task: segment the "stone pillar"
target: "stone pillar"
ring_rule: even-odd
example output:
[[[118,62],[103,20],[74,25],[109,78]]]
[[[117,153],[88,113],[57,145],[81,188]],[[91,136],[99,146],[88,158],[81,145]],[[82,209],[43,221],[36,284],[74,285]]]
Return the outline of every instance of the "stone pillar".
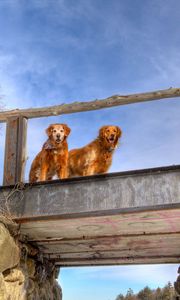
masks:
[[[2,272],[8,269],[12,268],[17,265],[18,265],[20,258],[20,253],[18,245],[16,244],[14,240],[11,236],[8,230],[3,223],[0,223],[0,272]]]
[[[0,299],[3,300],[62,300],[62,294],[61,287],[58,285],[57,278],[59,271],[53,264],[46,259],[42,257],[39,252],[30,246],[26,244],[16,241],[14,239],[10,234],[8,230],[3,223],[0,223],[0,292]]]

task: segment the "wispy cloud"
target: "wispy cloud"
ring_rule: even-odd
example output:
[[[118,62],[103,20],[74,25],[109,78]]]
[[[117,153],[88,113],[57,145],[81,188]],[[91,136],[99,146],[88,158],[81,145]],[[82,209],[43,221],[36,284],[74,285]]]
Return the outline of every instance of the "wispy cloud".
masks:
[[[179,66],[180,66],[177,37],[173,19],[169,17],[167,11],[172,8],[168,2],[150,2],[144,2],[137,8],[124,2],[113,1],[110,6],[109,1],[98,2],[93,1],[85,2],[81,0],[77,2],[69,1],[20,1],[16,0],[1,3],[2,16],[0,24],[4,29],[0,31],[2,39],[0,43],[0,75],[1,85],[9,106],[18,106],[23,107],[53,104],[65,101],[69,102],[76,99],[88,100],[94,98],[101,98],[116,93],[125,93],[141,91],[171,86],[179,83]],[[176,1],[175,19],[179,5]]]
[[[72,270],[76,279],[81,280],[82,277],[87,280],[92,279],[107,280],[107,281],[111,280],[126,281],[128,280],[133,286],[140,283],[140,284],[145,286],[149,284],[150,285],[156,287],[165,285],[169,281],[173,283],[176,280],[177,276],[178,264],[172,265],[147,265],[125,266],[101,267],[83,267],[78,269],[74,268]]]

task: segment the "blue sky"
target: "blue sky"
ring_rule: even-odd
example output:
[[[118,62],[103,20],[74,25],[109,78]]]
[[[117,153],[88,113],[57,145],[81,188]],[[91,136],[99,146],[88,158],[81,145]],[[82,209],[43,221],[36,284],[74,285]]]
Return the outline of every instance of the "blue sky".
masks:
[[[64,268],[61,271],[61,284],[62,286],[64,299],[90,300],[95,299],[111,300],[111,299],[115,300],[116,296],[121,293],[126,294],[127,290],[132,286],[134,293],[136,293],[143,288],[148,285],[152,289],[159,287],[163,287],[169,281],[174,282],[176,279],[177,265],[136,265],[134,266],[126,266],[92,267],[72,268],[68,269]],[[70,271],[73,278],[71,284],[69,280],[69,275]]]
[[[180,86],[180,43],[179,24],[180,4],[179,0],[130,0],[42,0],[0,0],[0,95],[2,95],[2,105],[8,108],[23,108],[68,103],[75,101],[85,101],[107,97],[114,94],[128,94]],[[119,125],[123,131],[120,148],[116,151],[111,171],[119,171],[175,164],[180,164],[180,141],[179,137],[180,123],[180,99],[165,100],[119,107],[106,110],[30,120],[28,124],[28,158],[26,172],[26,181],[31,162],[46,138],[44,131],[49,123],[60,122],[67,122],[72,129],[69,139],[69,148],[83,146],[96,136],[100,126],[108,124]],[[148,284],[152,287],[163,285],[166,281],[175,279],[177,266],[172,265],[160,266],[138,267],[139,281],[132,274],[131,267],[111,267],[107,269],[97,268],[63,269],[61,273],[61,280],[64,291],[64,300],[81,300],[82,290],[88,293],[90,299],[93,290],[93,300],[101,299],[114,300],[115,296],[126,288],[125,282],[135,290]],[[2,178],[3,157],[5,126],[1,124],[0,151],[0,178]],[[145,282],[145,269],[151,276],[149,281]]]

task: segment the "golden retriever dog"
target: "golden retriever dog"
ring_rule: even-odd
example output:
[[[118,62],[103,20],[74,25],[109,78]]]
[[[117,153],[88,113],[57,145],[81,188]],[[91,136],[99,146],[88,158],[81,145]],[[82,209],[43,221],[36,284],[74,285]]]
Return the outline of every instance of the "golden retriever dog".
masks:
[[[68,149],[67,138],[71,131],[69,127],[65,124],[52,124],[45,130],[48,136],[48,140],[44,144],[41,151],[37,155],[33,161],[31,167],[29,177],[29,181],[32,182],[48,180],[52,180],[53,175],[57,175],[59,179],[67,178],[67,173],[68,153]]]
[[[69,152],[68,165],[68,176],[71,177],[80,176],[84,176],[98,174],[107,172],[111,165],[114,151],[117,147],[119,139],[122,133],[121,129],[117,126],[103,126],[99,131],[99,136],[94,140],[90,143],[84,147],[78,149],[74,149]]]

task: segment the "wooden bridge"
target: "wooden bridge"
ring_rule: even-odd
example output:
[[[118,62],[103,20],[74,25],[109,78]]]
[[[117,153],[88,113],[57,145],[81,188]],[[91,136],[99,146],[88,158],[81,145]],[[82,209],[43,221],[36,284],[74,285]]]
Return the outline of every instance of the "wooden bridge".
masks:
[[[136,264],[155,263],[180,263],[180,166],[172,166],[159,168],[125,172],[79,178],[60,180],[30,184],[18,184],[23,181],[25,161],[26,135],[27,118],[76,112],[144,101],[150,101],[160,99],[180,96],[180,89],[170,89],[163,91],[125,96],[115,96],[102,100],[58,106],[44,109],[18,110],[0,113],[0,122],[7,121],[5,161],[4,166],[4,184],[0,189],[0,207],[7,211],[19,225],[20,234],[30,244],[39,248],[42,254],[56,265],[65,266],[98,265]]]

